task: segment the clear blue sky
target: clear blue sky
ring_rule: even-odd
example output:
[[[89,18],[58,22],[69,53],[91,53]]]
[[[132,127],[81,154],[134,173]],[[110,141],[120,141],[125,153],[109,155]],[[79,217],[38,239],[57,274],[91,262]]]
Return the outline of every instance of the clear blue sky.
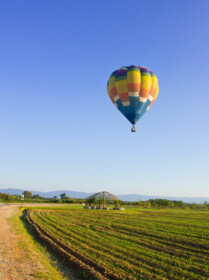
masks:
[[[34,1],[19,1],[0,1],[0,169],[0,188],[22,188],[32,190],[49,191],[63,189],[91,192],[105,190],[118,194],[135,193],[148,195],[199,196],[209,196],[209,35],[209,0],[143,1],[111,0],[101,1],[40,0]],[[153,70],[159,78],[160,92],[156,102],[137,124],[135,134],[130,132],[131,125],[109,100],[106,89],[106,84],[110,74],[121,66],[130,64],[143,65]]]

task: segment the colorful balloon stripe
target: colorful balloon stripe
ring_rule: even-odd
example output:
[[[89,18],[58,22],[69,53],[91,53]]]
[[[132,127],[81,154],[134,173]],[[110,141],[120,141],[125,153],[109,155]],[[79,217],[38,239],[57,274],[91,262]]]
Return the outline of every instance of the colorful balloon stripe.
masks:
[[[110,77],[107,84],[107,88],[108,94],[110,98],[113,103],[126,118],[134,125],[152,105],[156,99],[159,91],[158,80],[155,74],[150,70],[143,66],[138,66],[132,65],[128,67],[123,67],[113,72]]]

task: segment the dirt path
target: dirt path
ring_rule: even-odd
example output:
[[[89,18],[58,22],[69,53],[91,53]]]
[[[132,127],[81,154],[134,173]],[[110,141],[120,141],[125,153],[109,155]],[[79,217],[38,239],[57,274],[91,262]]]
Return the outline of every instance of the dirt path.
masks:
[[[81,280],[75,271],[70,268],[60,264],[55,260],[46,252],[45,253],[39,244],[38,248],[36,243],[35,246],[33,239],[27,232],[19,218],[21,215],[20,204],[4,204],[0,203],[0,280],[33,280],[37,279],[42,280]],[[37,206],[34,204],[29,204],[26,206]],[[43,205],[41,206],[49,206],[49,204]]]
[[[26,253],[19,246],[19,242],[18,237],[11,229],[11,227],[7,219],[11,217],[17,207],[18,206],[13,206],[9,205],[3,206],[1,204],[0,209],[0,280],[8,280],[13,279],[17,280],[22,279],[34,279],[33,275],[37,271],[35,265],[31,261],[26,258]]]
[[[13,230],[13,229],[8,220],[10,218],[18,211],[18,205],[10,205],[0,204],[0,280],[19,280],[42,279],[67,279],[58,276],[54,277],[49,276],[46,278],[47,273],[47,269],[41,261],[40,262],[39,253],[36,251],[30,250],[30,242],[25,244],[29,246],[26,248],[21,245],[21,239],[25,237]]]

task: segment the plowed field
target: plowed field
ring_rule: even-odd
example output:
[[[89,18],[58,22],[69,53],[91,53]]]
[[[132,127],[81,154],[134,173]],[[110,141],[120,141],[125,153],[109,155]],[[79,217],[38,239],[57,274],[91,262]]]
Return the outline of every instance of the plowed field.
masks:
[[[190,279],[209,279],[209,212],[203,211],[169,210],[141,210],[139,209],[123,211],[86,210],[77,208],[67,210],[57,209],[32,209],[28,211],[28,220],[34,227],[42,239],[65,260],[84,271],[88,279]]]

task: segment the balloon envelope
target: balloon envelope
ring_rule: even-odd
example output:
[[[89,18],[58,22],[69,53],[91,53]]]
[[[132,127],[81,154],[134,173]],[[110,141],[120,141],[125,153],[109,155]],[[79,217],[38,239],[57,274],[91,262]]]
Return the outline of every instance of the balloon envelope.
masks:
[[[113,72],[110,77],[107,84],[107,88],[108,94],[110,98],[113,103],[126,118],[135,126],[136,123],[152,105],[156,99],[159,91],[158,80],[155,74],[150,70],[143,66],[137,66],[133,65],[128,67],[123,67]]]

